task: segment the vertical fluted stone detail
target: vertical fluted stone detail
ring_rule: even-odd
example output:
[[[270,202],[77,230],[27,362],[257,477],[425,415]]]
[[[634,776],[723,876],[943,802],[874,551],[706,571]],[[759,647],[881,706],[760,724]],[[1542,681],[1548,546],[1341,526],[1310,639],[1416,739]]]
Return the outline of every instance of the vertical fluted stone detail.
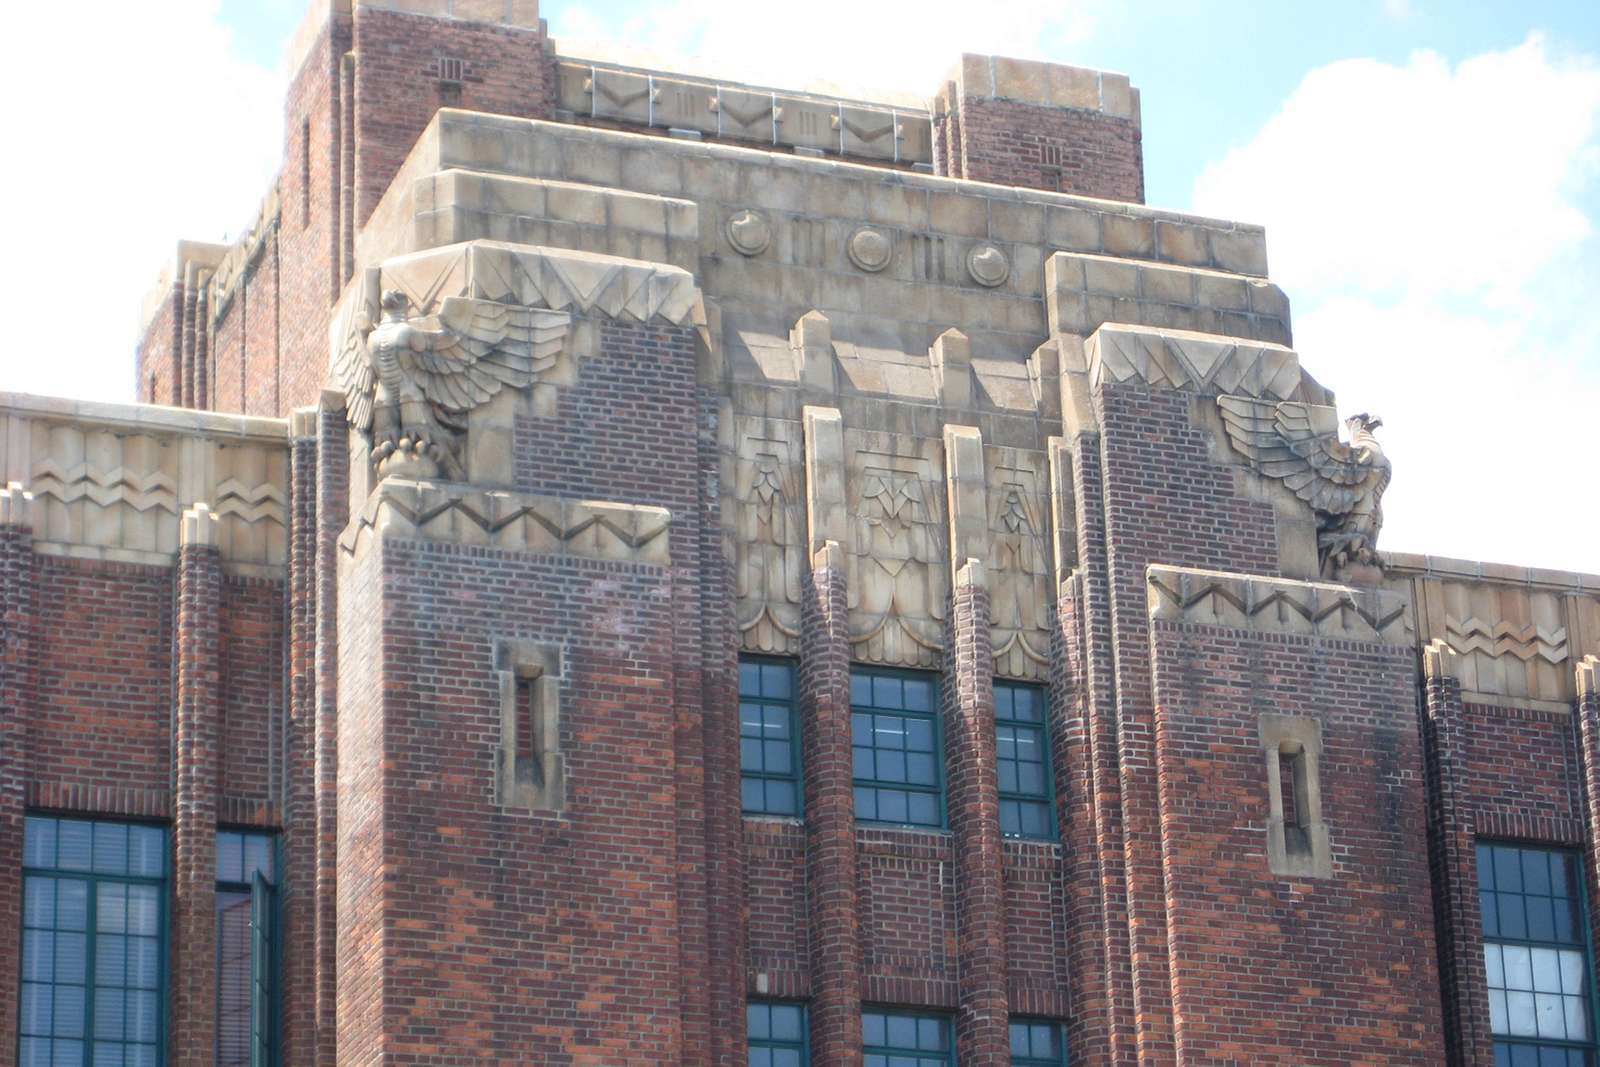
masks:
[[[806,867],[810,944],[810,1019],[813,1062],[852,1067],[861,1064],[860,1002],[862,979],[862,958],[857,901],[855,825],[851,744],[850,657],[847,623],[847,578],[844,554],[837,543],[829,541],[815,554],[804,597],[800,684],[805,803]]]
[[[172,931],[173,1030],[170,1060],[178,1067],[208,1067],[214,1062],[216,1025],[216,971],[215,860],[220,757],[222,573],[217,545],[217,518],[201,503],[183,513],[177,566],[175,622],[177,697],[175,745],[173,916]]]
[[[959,1008],[956,1017],[957,1057],[962,1064],[1001,1067],[1009,1062],[1002,839],[1000,829],[989,592],[984,584],[982,563],[973,558],[957,570],[951,617],[950,673],[945,685],[946,737],[950,824],[954,840]]]

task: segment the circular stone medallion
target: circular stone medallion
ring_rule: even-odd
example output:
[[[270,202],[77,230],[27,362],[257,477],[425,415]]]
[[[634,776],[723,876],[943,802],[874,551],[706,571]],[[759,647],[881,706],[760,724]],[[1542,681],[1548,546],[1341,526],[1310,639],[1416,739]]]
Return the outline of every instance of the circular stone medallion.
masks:
[[[741,254],[747,256],[755,256],[766,250],[771,240],[771,229],[766,219],[753,211],[746,209],[738,212],[729,218],[726,227],[726,234],[730,245]]]
[[[984,244],[976,246],[967,255],[967,267],[970,275],[976,282],[987,287],[995,287],[1004,283],[1008,278],[1010,269],[1008,259],[1002,251],[993,245]]]
[[[847,243],[847,252],[850,259],[859,269],[869,272],[877,272],[883,270],[889,263],[892,257],[892,244],[890,238],[882,232],[871,228],[861,228],[853,233]]]

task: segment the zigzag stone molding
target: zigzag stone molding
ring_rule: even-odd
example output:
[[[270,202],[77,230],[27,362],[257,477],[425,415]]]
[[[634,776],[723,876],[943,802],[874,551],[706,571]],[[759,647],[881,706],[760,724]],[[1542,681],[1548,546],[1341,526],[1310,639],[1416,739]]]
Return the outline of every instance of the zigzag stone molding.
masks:
[[[1406,598],[1388,590],[1355,588],[1336,584],[1242,575],[1233,573],[1154,565],[1147,569],[1148,608],[1151,620],[1410,646],[1414,643]]]
[[[1568,657],[1568,633],[1565,627],[1549,629],[1530,623],[1520,626],[1504,621],[1493,623],[1474,617],[1463,620],[1447,615],[1445,621],[1446,640],[1454,651],[1461,654],[1481,652],[1490,656],[1510,655],[1525,662],[1537,656],[1552,664],[1564,663]]]
[[[379,484],[338,540],[341,552],[350,558],[362,555],[376,535],[483,546],[517,551],[665,565],[670,563],[668,534],[672,517],[667,509],[610,502],[565,500],[547,496],[475,488],[461,484],[409,481],[390,477]]]
[[[1090,386],[1137,381],[1154,387],[1214,394],[1238,394],[1262,399],[1285,400],[1297,397],[1303,378],[1296,352],[1280,345],[1191,332],[1105,323],[1085,343]]]

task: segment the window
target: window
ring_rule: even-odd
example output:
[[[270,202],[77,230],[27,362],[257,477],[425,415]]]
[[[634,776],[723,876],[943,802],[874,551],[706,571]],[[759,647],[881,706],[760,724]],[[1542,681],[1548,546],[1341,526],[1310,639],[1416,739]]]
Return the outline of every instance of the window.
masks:
[[[1559,850],[1479,843],[1477,853],[1486,972],[1497,1067],[1590,1067],[1593,1063],[1592,1011],[1589,968],[1579,875],[1581,870],[1576,853]]]
[[[748,1067],[804,1067],[809,1063],[804,1005],[790,1003],[751,1001],[747,1006]]]
[[[1268,809],[1266,846],[1271,872],[1289,878],[1332,878],[1332,854],[1328,828],[1322,817],[1319,766],[1322,747],[1320,721],[1309,717],[1262,713],[1258,718],[1258,732],[1265,760]]]
[[[20,1067],[85,1067],[110,1063],[122,1067],[157,1067],[163,1055],[166,831],[158,826],[29,816],[25,822],[23,866],[24,898],[19,1059]]]
[[[1011,1063],[1014,1067],[1062,1067],[1066,1063],[1065,1050],[1060,1024],[1051,1020],[1013,1018],[1009,1024]]]
[[[949,1021],[945,1016],[890,1010],[869,1009],[863,1012],[864,1067],[954,1067],[954,1060]]]
[[[276,854],[274,837],[268,833],[217,832],[217,1042],[215,1063],[220,1067],[264,1067],[276,1063],[277,1033]]]
[[[789,662],[742,656],[739,667],[742,808],[748,814],[797,815],[801,812],[799,739],[793,699],[794,670]]]
[[[1046,691],[1040,687],[996,681],[994,690],[1001,826],[1004,835],[1016,837],[1049,838],[1053,835],[1053,793],[1046,729]]]
[[[944,823],[938,711],[935,702],[937,687],[932,676],[907,672],[855,670],[851,678],[854,793],[856,817],[863,821],[938,827]]]

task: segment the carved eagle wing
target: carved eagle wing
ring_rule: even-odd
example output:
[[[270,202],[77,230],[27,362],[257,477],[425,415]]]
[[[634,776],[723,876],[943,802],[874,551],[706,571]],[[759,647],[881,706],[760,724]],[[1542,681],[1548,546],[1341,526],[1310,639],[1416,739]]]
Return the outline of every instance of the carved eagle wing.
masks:
[[[1340,440],[1336,413],[1332,407],[1289,401],[1280,402],[1262,401],[1247,397],[1223,395],[1217,400],[1227,435],[1233,447],[1261,474],[1281,481],[1316,511],[1336,515],[1349,514],[1356,506],[1375,470],[1354,448]]]
[[[450,413],[462,413],[490,400],[504,386],[525,387],[556,362],[570,325],[569,313],[510,305],[463,297],[444,298],[435,316],[411,321],[410,345],[401,345],[398,354],[403,371],[433,405]]]
[[[366,349],[366,336],[369,331],[366,325],[364,309],[352,301],[339,327],[343,337],[333,353],[332,379],[345,394],[347,420],[359,432],[366,432],[372,425],[373,400],[375,381],[374,370]]]

